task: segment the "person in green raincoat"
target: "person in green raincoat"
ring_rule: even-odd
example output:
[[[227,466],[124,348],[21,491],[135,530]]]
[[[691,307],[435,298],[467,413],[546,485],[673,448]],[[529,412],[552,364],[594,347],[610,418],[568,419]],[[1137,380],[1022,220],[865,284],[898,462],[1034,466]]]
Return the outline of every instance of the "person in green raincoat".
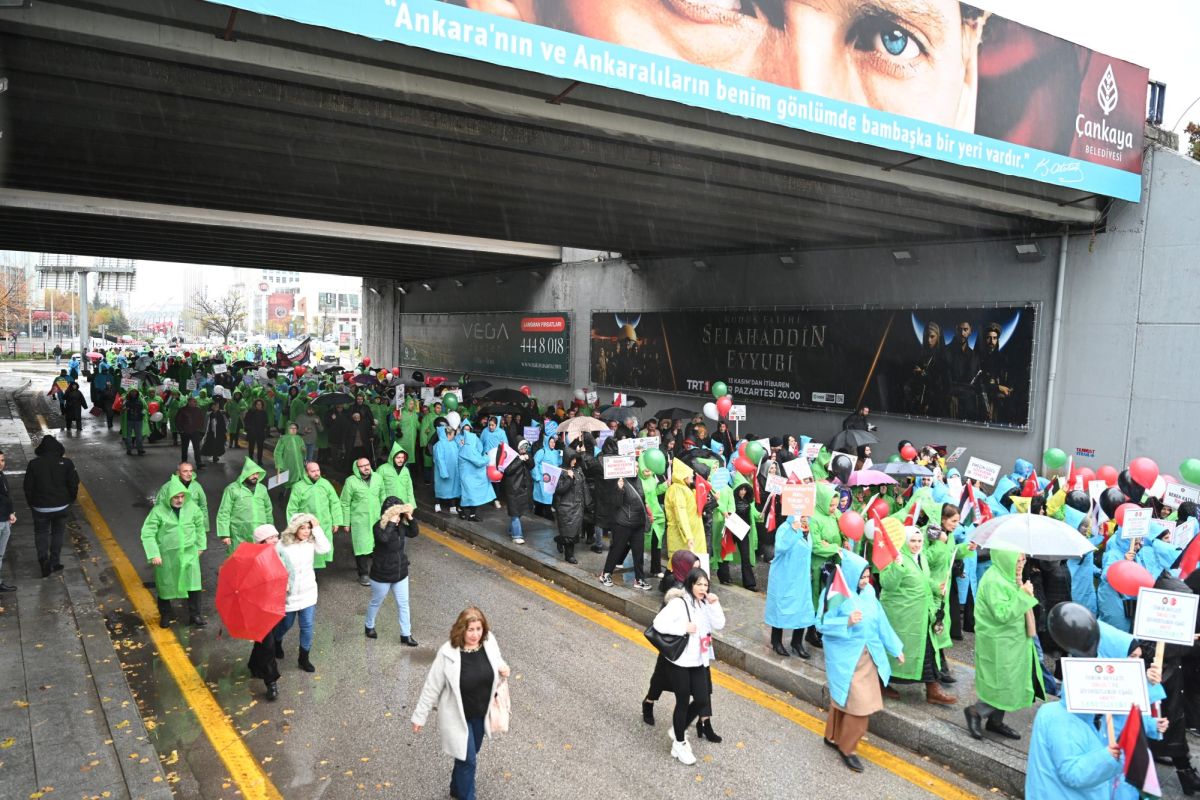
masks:
[[[369,405],[370,412],[375,422],[375,432],[380,445],[378,452],[389,452],[394,439],[393,426],[392,405],[388,402],[386,397],[375,396]]]
[[[191,501],[199,510],[203,520],[206,539],[211,530],[211,525],[206,493],[199,481],[195,479],[195,467],[189,462],[181,462],[171,477],[177,477],[187,490]],[[169,492],[172,486],[172,481],[168,480],[156,493],[156,502],[169,501],[171,496]]]
[[[950,635],[951,609],[951,598],[955,588],[952,570],[954,561],[968,557],[976,547],[973,543],[952,544],[954,532],[958,526],[960,517],[959,510],[953,503],[942,504],[937,514],[938,523],[932,520],[926,531],[927,539],[925,550],[928,556],[929,570],[934,583],[946,587],[940,603],[934,628],[934,646],[940,657],[939,681],[944,684],[956,683],[956,679],[950,674],[947,655],[943,654],[953,646]]]
[[[288,477],[285,483],[286,490],[290,491],[304,476],[306,448],[303,438],[299,435],[297,422],[290,422],[287,428],[287,433],[278,439],[273,452],[273,457],[277,474],[288,473]]]
[[[842,536],[837,520],[837,511],[840,495],[831,484],[817,481],[814,513],[808,520],[809,531],[812,542],[812,552],[810,565],[814,608],[819,599],[822,587],[822,567],[841,550]],[[816,626],[810,626],[806,636],[806,641],[818,648],[822,647],[821,636]]]
[[[247,403],[243,398],[242,391],[233,391],[231,399],[226,403],[226,411],[229,417],[228,430],[230,449],[239,449],[238,441],[242,430],[242,419],[247,407]]]
[[[891,656],[892,683],[924,683],[926,687],[926,701],[931,704],[954,705],[958,697],[947,694],[938,683],[939,665],[938,654],[933,645],[933,627],[937,610],[940,606],[942,595],[930,574],[928,559],[923,553],[925,533],[917,527],[906,528],[906,544],[899,549],[900,557],[880,571],[881,592],[880,601],[893,628],[902,641],[906,659],[903,664]],[[885,697],[898,698],[900,693],[890,686],[884,690]]]
[[[253,542],[253,530],[260,525],[273,523],[272,505],[265,485],[266,471],[252,460],[247,458],[238,479],[231,483],[224,489],[216,517],[217,535],[231,554],[240,542]]]
[[[399,431],[397,440],[402,448],[407,452],[409,463],[419,464],[417,449],[417,439],[419,430],[418,399],[409,395],[404,402],[399,421]]]
[[[651,517],[645,533],[645,552],[649,553],[650,574],[657,578],[662,578],[665,574],[662,563],[662,555],[666,526],[666,518],[661,499],[667,491],[668,484],[647,468],[641,465],[639,474],[642,487],[642,493]]]
[[[384,497],[382,493],[383,479],[374,473],[369,459],[361,457],[355,460],[351,474],[344,483],[340,496],[344,523],[350,530],[360,585],[369,586],[370,557],[374,550],[374,524],[378,521]]]
[[[407,467],[408,461],[408,454],[399,441],[395,441],[391,448],[388,461],[379,468],[377,475],[382,484],[380,491],[381,498],[396,497],[404,504],[412,506],[415,513],[417,506],[414,494],[412,480]]]
[[[132,448],[136,445],[139,455],[145,455],[144,441],[149,435],[150,428],[147,404],[138,390],[131,387],[124,395],[121,413],[121,435],[125,443],[127,455],[132,455]],[[131,422],[130,413],[137,414]]]
[[[980,580],[975,609],[975,683],[978,702],[964,710],[969,733],[979,740],[984,729],[1013,740],[1021,736],[1003,722],[1004,713],[1033,706],[1035,698],[1045,699],[1042,672],[1034,642],[1036,633],[1032,610],[1037,604],[1032,583],[1020,580],[1027,557],[1015,550],[996,548],[991,550],[991,566]]]
[[[742,584],[749,591],[757,591],[757,582],[754,570],[758,539],[759,514],[755,504],[752,484],[744,475],[734,471],[731,485],[724,488],[718,493],[718,506],[713,515],[711,560],[721,584],[731,584],[730,564],[740,564]],[[732,534],[734,549],[726,556],[722,556],[722,546],[725,527],[725,518],[734,514],[748,524],[750,530],[740,539]]]
[[[189,612],[189,623],[195,627],[203,627],[206,623],[201,613],[201,578],[199,555],[206,547],[205,524],[198,507],[191,499],[190,491],[177,476],[173,476],[144,521],[141,531],[141,539],[147,560],[154,566],[156,592],[161,627],[168,627],[174,618],[171,600],[186,599]]]
[[[311,401],[303,392],[299,387],[294,387],[298,394],[292,395],[289,389],[289,397],[286,420],[290,423],[298,423],[302,418],[306,409]]]
[[[422,455],[421,463],[423,471],[423,476],[425,483],[432,485],[433,481],[432,471],[434,462],[430,446],[435,437],[435,423],[438,417],[442,416],[443,409],[441,401],[436,401],[425,413],[421,418],[419,429],[419,443]]]
[[[322,569],[333,560],[333,534],[337,529],[345,527],[346,523],[341,502],[336,491],[328,480],[322,477],[320,465],[313,460],[305,464],[303,478],[293,486],[286,510],[287,519],[292,519],[297,513],[307,513],[316,517],[323,530],[329,531],[330,549],[326,554],[317,553],[314,557],[314,569]]]

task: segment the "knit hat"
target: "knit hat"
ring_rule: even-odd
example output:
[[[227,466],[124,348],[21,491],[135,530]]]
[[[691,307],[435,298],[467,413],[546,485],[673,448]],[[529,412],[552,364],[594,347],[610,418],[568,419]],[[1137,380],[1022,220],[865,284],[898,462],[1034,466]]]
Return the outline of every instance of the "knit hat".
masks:
[[[279,536],[277,529],[271,524],[263,524],[256,527],[253,532],[253,538],[256,543],[264,542],[266,539]]]

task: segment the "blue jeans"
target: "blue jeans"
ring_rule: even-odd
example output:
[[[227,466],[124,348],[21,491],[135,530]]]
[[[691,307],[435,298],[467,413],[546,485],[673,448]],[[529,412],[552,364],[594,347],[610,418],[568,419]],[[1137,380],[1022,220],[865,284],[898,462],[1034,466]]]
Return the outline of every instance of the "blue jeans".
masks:
[[[370,580],[371,595],[366,614],[365,624],[366,628],[374,628],[377,614],[389,591],[395,598],[398,606],[400,631],[402,636],[411,636],[411,624],[409,598],[409,578],[400,581],[393,583],[378,582],[374,580]]]
[[[140,451],[144,450],[143,435],[141,424],[141,418],[129,420],[128,430],[123,431],[126,449],[130,450],[135,447]]]
[[[315,443],[306,443],[306,450],[305,463],[311,462],[315,460],[316,447]]]
[[[276,641],[281,641],[284,636],[299,619],[300,633],[300,647],[305,650],[310,650],[312,643],[316,604],[297,611],[286,612],[284,617],[276,627],[274,633]]]
[[[510,532],[513,539],[520,538],[524,538],[520,517],[510,517]]]
[[[467,719],[468,734],[465,760],[455,760],[451,778],[451,787],[454,795],[460,800],[476,800],[475,781],[478,751],[484,740],[484,718],[478,717]]]
[[[1042,646],[1039,637],[1035,636],[1034,643],[1039,665],[1043,675],[1044,687],[1047,693],[1053,694],[1059,697],[1061,688],[1052,671],[1048,670],[1045,664],[1045,660]]]

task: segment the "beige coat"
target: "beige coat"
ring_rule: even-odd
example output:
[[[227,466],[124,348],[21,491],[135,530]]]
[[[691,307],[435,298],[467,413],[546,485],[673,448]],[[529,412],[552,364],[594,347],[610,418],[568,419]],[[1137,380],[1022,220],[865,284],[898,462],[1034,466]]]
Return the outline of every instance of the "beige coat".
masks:
[[[436,707],[438,727],[443,751],[448,755],[458,760],[466,760],[468,730],[459,687],[461,664],[461,651],[447,642],[439,648],[429,671],[411,720],[413,724],[424,726],[430,711]],[[494,633],[490,633],[482,645],[493,670],[492,694],[493,698],[501,680],[499,671],[507,666],[503,659]],[[485,731],[490,731],[491,706],[485,719]]]

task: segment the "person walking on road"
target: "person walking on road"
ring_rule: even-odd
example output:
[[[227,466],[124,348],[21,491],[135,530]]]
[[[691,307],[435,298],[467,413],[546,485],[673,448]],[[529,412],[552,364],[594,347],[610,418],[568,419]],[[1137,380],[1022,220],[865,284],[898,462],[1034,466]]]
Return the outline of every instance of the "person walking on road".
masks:
[[[582,466],[582,456],[572,449],[567,455],[554,494],[554,512],[558,533],[555,540],[567,563],[574,564],[578,563],[574,553],[574,549],[580,537],[584,520],[585,511],[589,503],[587,486]]]
[[[261,525],[272,523],[272,505],[264,483],[266,472],[247,456],[238,479],[232,482],[224,489],[216,517],[217,535],[226,547],[228,553],[232,553],[239,543],[252,541],[254,532]]]
[[[200,554],[206,549],[205,529],[200,510],[192,499],[189,490],[177,475],[172,477],[144,522],[141,531],[141,539],[147,560],[154,568],[160,627],[167,628],[174,620],[172,600],[186,599],[189,613],[189,624],[194,627],[204,627],[206,622],[201,613],[201,575],[199,561]]]
[[[615,480],[618,504],[612,515],[612,541],[600,579],[605,586],[613,586],[612,573],[618,563],[622,563],[627,553],[632,552],[633,565],[635,580],[632,588],[647,591],[652,587],[645,581],[644,558],[645,531],[647,524],[647,510],[645,501],[640,491],[640,483],[637,478],[619,478]]]
[[[51,434],[43,437],[35,450],[35,458],[29,461],[23,483],[23,492],[32,512],[36,549],[43,579],[55,571],[62,571],[61,550],[66,527],[67,508],[78,498],[79,480],[74,463],[66,457],[63,445]]]
[[[765,621],[771,628],[771,644],[775,653],[786,658],[791,654],[783,645],[783,630],[788,629],[793,631],[790,642],[791,653],[803,659],[810,659],[810,653],[804,646],[805,632],[817,623],[811,592],[810,571],[813,543],[809,531],[805,529],[805,519],[794,515],[789,517],[776,533],[775,556],[769,568],[764,615]]]
[[[891,675],[889,655],[904,663],[903,644],[893,629],[877,599],[870,581],[871,571],[866,560],[847,550],[841,550],[840,571],[852,595],[832,608],[832,595],[827,588],[822,598],[821,631],[823,635],[826,671],[831,702],[823,739],[826,745],[837,749],[845,765],[854,772],[863,772],[863,766],[856,754],[857,745],[867,731],[869,716],[883,708],[880,684],[887,685]]]
[[[225,452],[225,442],[228,423],[228,416],[226,410],[226,402],[224,397],[220,396],[214,398],[206,416],[201,452],[203,456],[211,458],[212,463],[217,463]]]
[[[701,737],[717,742],[721,740],[711,727],[711,681],[708,666],[713,657],[712,633],[724,629],[725,617],[717,596],[709,593],[709,578],[703,567],[697,566],[689,573],[682,590],[670,589],[666,595],[666,603],[655,618],[653,626],[659,633],[688,637],[686,647],[678,659],[670,661],[671,687],[677,701],[673,715],[673,739],[671,755],[686,766],[696,764],[696,758],[686,737],[686,732],[692,721],[698,719],[698,732]]]
[[[199,481],[195,479],[195,471],[193,465],[189,462],[181,462],[171,477],[177,477],[188,491],[190,499],[200,511],[200,515],[203,521],[206,541],[211,529],[210,515],[205,491]],[[169,479],[160,488],[156,494],[156,503],[170,500],[169,490],[173,482]]]
[[[451,778],[450,795],[457,800],[476,800],[475,782],[478,754],[486,733],[490,737],[494,720],[492,700],[511,671],[482,611],[471,606],[460,613],[451,630],[449,641],[441,646],[434,658],[411,719],[414,733],[420,733],[435,706],[442,751],[455,759]]]
[[[121,417],[121,434],[124,441],[127,455],[132,456],[135,445],[139,456],[145,456],[144,440],[149,434],[149,423],[145,405],[139,390],[130,388],[122,400]]]
[[[657,657],[647,693],[642,704],[643,721],[649,725],[655,725],[654,706],[663,693],[671,690],[671,663],[660,653]],[[671,555],[670,572],[664,575],[659,587],[659,591],[665,593],[660,609],[666,604],[665,594],[675,588],[681,591],[692,569],[700,565],[700,560],[695,554],[685,550],[677,550]]]
[[[276,626],[269,631],[263,639],[254,643],[248,662],[248,670],[253,677],[264,681],[267,701],[275,701],[278,696],[277,682],[280,676],[277,659]],[[254,529],[252,534],[254,543],[276,545],[275,551],[278,555],[279,533],[272,524],[263,524]],[[292,581],[289,573],[289,587]]]
[[[247,456],[263,462],[263,454],[269,423],[264,400],[256,397],[251,407],[244,415],[243,420],[247,441]]]
[[[342,505],[336,491],[330,482],[322,477],[320,464],[311,460],[305,466],[305,477],[294,486],[287,505],[286,513],[289,519],[298,513],[307,513],[316,517],[321,528],[330,531],[330,550],[326,553],[317,553],[314,559],[314,569],[322,569],[333,560],[333,546],[332,535],[346,524]]]
[[[403,500],[395,496],[387,496],[382,505],[380,518],[373,527],[374,549],[369,575],[371,594],[365,618],[365,637],[373,639],[378,638],[375,626],[377,613],[389,593],[395,597],[398,608],[401,644],[415,647],[419,645],[412,635],[409,599],[409,559],[406,552],[405,539],[418,536],[418,528]],[[407,457],[397,441],[393,446],[398,456]]]
[[[68,386],[63,398],[64,427],[69,432],[73,425],[78,433],[82,431],[82,411],[89,407],[83,394],[80,390],[78,383],[73,381]]]
[[[529,454],[531,444],[522,438],[517,447],[517,456],[511,460],[504,470],[502,482],[510,524],[509,531],[514,544],[524,544],[523,529],[520,517],[533,511],[533,476],[534,463]]]
[[[373,531],[382,503],[382,479],[373,472],[370,460],[364,456],[355,460],[352,474],[346,479],[340,495],[344,524],[349,527],[359,583],[363,586],[370,586],[369,573],[372,553],[375,545]]]
[[[310,514],[297,514],[290,519],[289,524],[280,536],[276,550],[289,576],[284,618],[277,625],[274,634],[276,659],[283,657],[282,639],[291,628],[299,620],[299,646],[298,667],[309,673],[316,671],[309,658],[312,645],[318,590],[313,564],[316,555],[330,552],[330,543],[316,518]]]
[[[4,471],[6,467],[6,455],[0,450],[0,570],[2,570],[3,561],[10,537],[12,525],[17,522],[13,503]],[[17,586],[6,583],[0,576],[0,592],[8,592],[15,591]]]
[[[199,408],[197,397],[188,397],[185,406],[178,411],[176,417],[176,428],[181,438],[181,461],[188,461],[189,447],[196,460],[196,468],[201,471],[204,467],[200,451],[205,428],[205,412]]]
[[[273,458],[277,475],[287,474],[284,491],[289,493],[295,484],[299,482],[305,474],[306,448],[304,441],[299,434],[299,427],[296,422],[287,423],[287,433],[279,438],[276,443],[273,454]]]

